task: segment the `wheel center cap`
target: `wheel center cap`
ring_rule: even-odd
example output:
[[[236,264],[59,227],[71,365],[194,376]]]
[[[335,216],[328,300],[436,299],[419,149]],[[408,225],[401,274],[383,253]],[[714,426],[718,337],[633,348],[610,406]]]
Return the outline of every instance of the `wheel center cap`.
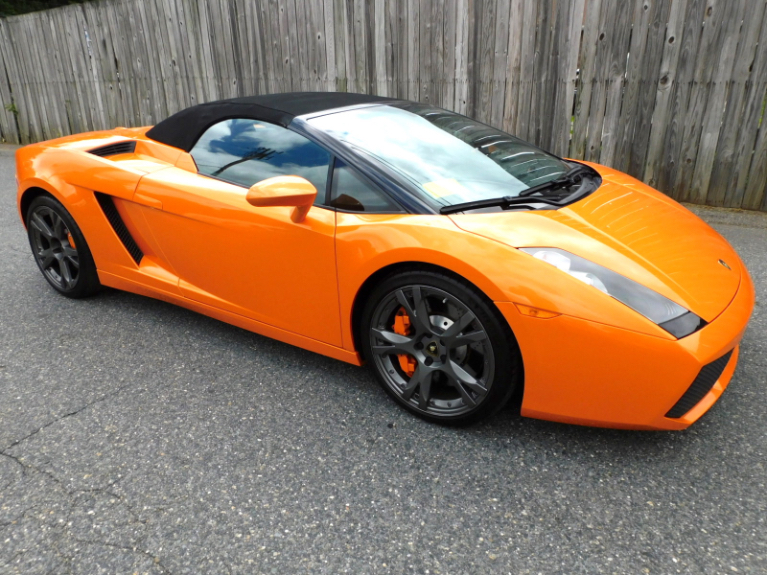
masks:
[[[428,343],[425,348],[426,352],[433,356],[437,356],[439,352],[439,348],[438,344],[434,341]]]

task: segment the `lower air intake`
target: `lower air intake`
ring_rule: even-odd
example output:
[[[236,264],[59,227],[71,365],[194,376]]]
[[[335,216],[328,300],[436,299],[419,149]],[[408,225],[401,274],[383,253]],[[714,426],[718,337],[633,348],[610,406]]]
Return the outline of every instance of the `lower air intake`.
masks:
[[[688,389],[666,415],[667,418],[679,418],[683,416],[693,408],[712,388],[722,374],[732,355],[734,350],[732,350],[718,359],[704,366]]]

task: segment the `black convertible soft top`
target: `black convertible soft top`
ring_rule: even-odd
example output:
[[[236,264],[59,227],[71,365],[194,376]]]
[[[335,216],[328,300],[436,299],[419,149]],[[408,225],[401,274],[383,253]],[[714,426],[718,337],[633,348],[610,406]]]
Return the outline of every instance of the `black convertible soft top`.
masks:
[[[207,128],[220,121],[232,118],[251,118],[276,124],[286,127],[297,116],[353,105],[383,101],[392,101],[392,99],[365,94],[337,92],[294,92],[277,94],[254,96],[216,101],[189,107],[158,123],[146,133],[148,137],[158,142],[182,149],[188,152]]]

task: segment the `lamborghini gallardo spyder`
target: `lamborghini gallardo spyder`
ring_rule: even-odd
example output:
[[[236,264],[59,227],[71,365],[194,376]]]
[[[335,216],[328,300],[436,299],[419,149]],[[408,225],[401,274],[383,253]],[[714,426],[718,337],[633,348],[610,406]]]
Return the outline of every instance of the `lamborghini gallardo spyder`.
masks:
[[[563,159],[470,118],[429,105],[359,94],[293,93],[224,100],[190,107],[150,127],[93,132],[26,146],[17,152],[18,206],[36,262],[48,283],[63,296],[84,297],[106,286],[165,300],[275,339],[357,365],[368,364],[387,393],[408,410],[431,421],[458,424],[474,422],[497,411],[516,393],[524,416],[595,426],[675,430],[687,428],[713,405],[733,377],[740,343],[754,304],[754,287],[739,256],[720,235],[676,202],[632,178],[607,167]]]

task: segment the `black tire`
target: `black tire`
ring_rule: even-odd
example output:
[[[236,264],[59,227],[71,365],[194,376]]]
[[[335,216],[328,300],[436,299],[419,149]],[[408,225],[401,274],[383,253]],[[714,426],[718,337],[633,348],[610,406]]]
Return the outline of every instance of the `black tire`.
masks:
[[[467,425],[488,417],[500,410],[514,393],[522,378],[522,361],[517,343],[508,325],[489,299],[468,282],[432,271],[406,271],[389,276],[373,289],[366,301],[361,317],[361,340],[364,356],[384,390],[409,411],[429,421],[453,425]],[[403,320],[396,317],[407,315],[403,328]]]
[[[41,195],[32,201],[27,211],[26,218],[29,242],[36,262],[46,280],[58,293],[71,298],[82,298],[96,293],[100,288],[97,270],[87,243],[80,229],[70,214],[59,201],[49,195]]]

